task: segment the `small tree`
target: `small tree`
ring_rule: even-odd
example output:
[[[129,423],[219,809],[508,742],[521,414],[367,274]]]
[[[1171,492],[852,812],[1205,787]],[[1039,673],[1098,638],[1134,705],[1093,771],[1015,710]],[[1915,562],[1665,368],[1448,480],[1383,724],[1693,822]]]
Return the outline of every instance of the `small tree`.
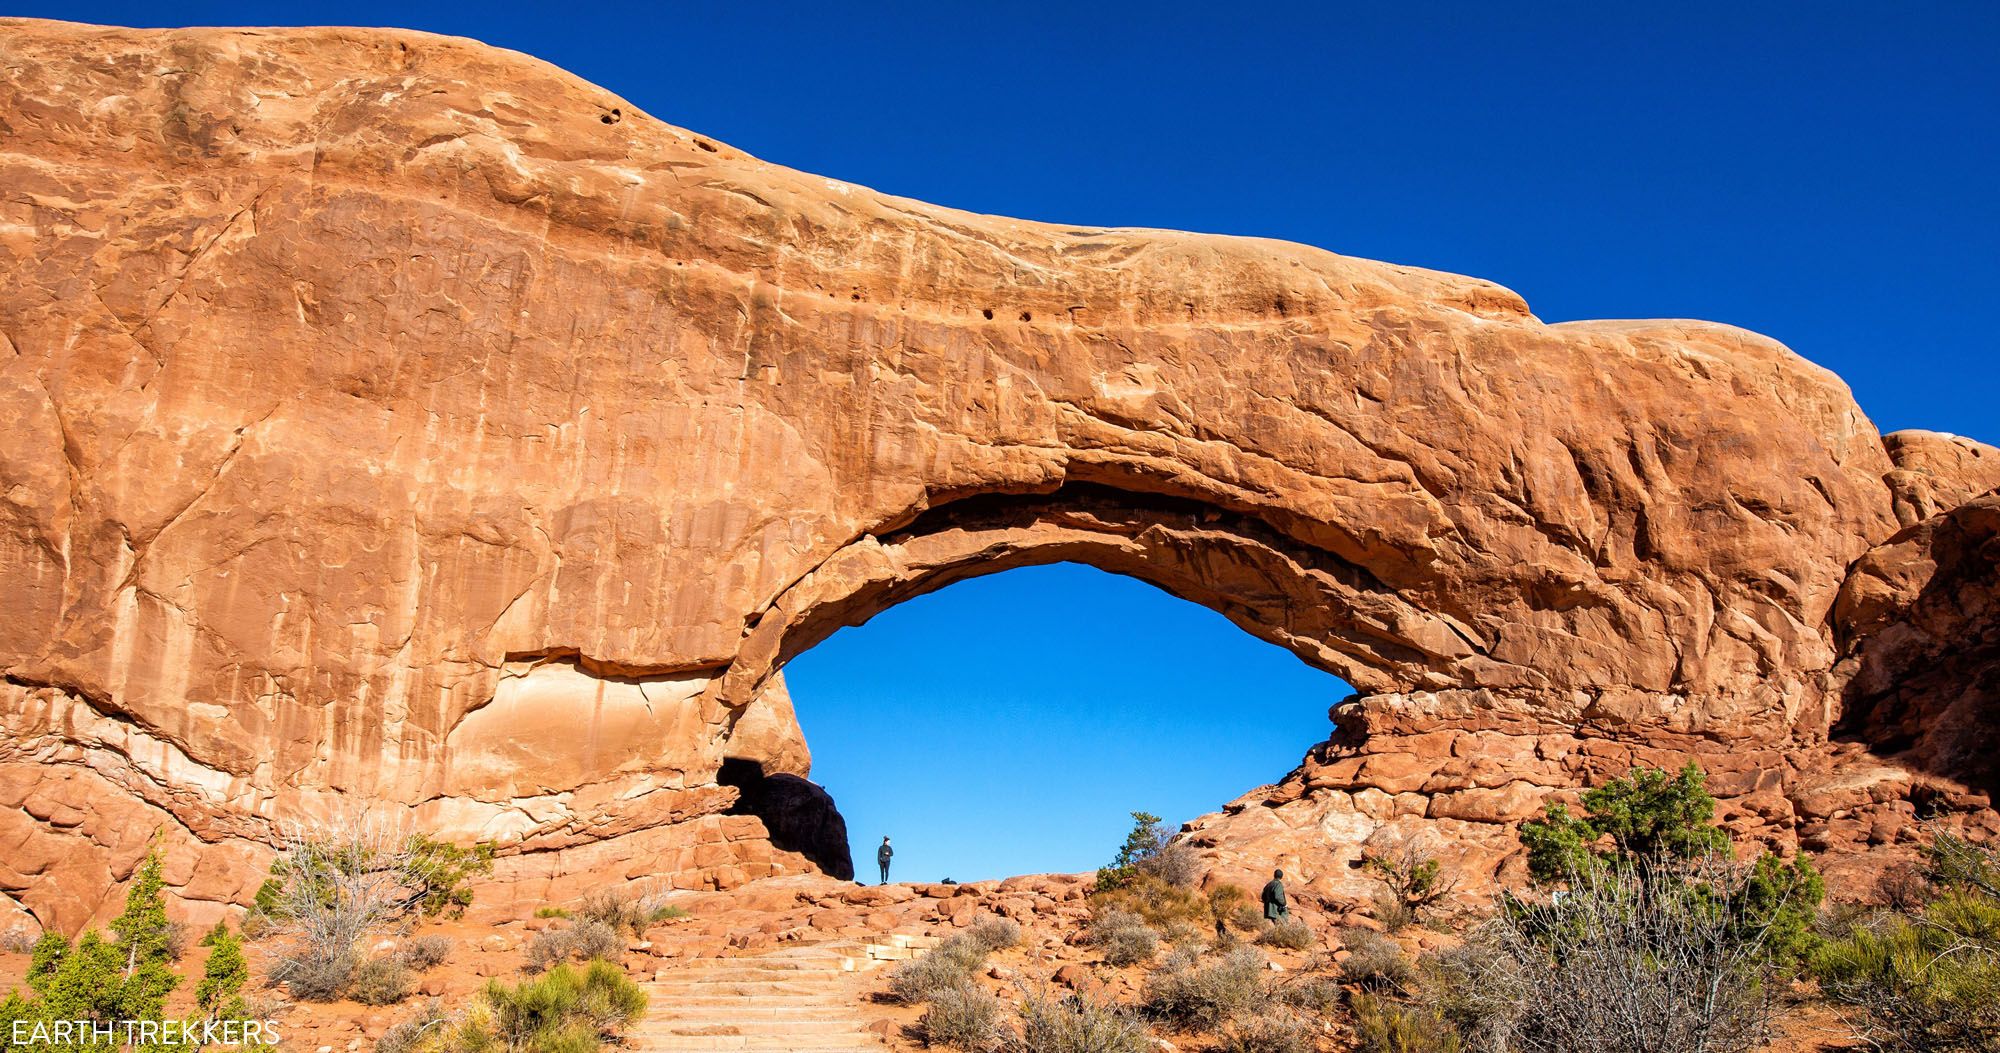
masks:
[[[137,869],[128,890],[124,910],[110,925],[126,955],[125,974],[129,979],[145,963],[169,964],[178,957],[173,923],[166,916],[161,862],[157,853],[149,853]]]
[[[1716,801],[1705,789],[1705,774],[1691,761],[1676,773],[1646,768],[1635,769],[1627,778],[1614,779],[1583,794],[1584,817],[1574,816],[1562,805],[1547,806],[1544,818],[1523,823],[1519,836],[1528,850],[1530,874],[1538,882],[1556,881],[1603,864],[1628,864],[1634,860],[1696,859],[1728,848],[1727,834],[1711,824]],[[1597,847],[1607,836],[1612,843],[1608,851]]]
[[[1163,826],[1161,817],[1142,811],[1130,812],[1134,824],[1110,865],[1097,871],[1097,890],[1109,891],[1126,886],[1139,875],[1143,864],[1161,851],[1169,843],[1170,835]]]
[[[210,1018],[236,1018],[246,1015],[239,992],[249,975],[240,938],[230,931],[225,922],[219,921],[200,942],[210,948],[203,975],[195,990],[196,1004]]]
[[[1377,918],[1393,932],[1420,917],[1453,891],[1456,882],[1445,874],[1441,863],[1412,839],[1401,844],[1395,851],[1364,856],[1364,868],[1384,887],[1377,903]]]

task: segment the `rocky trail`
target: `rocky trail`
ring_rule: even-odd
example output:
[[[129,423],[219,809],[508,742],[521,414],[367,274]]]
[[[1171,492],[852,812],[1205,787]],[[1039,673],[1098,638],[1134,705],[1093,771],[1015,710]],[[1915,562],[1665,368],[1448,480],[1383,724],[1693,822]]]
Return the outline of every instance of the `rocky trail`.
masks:
[[[937,941],[923,936],[893,935],[869,940],[844,940],[793,946],[760,955],[692,958],[661,968],[646,986],[650,999],[647,1015],[627,1036],[628,1047],[650,1053],[735,1050],[799,1053],[844,1053],[885,1049],[884,1036],[868,1026],[883,1015],[869,1012],[870,973],[886,964],[910,958]]]

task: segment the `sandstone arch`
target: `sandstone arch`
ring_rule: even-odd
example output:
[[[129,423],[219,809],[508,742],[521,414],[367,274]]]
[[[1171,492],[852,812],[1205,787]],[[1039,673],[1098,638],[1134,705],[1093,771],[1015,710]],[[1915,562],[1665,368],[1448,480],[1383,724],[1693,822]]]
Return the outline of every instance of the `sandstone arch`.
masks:
[[[48,922],[74,928],[161,829],[181,895],[215,909],[252,892],[272,822],[371,801],[445,834],[507,840],[500,894],[561,895],[608,874],[735,882],[791,865],[716,778],[726,757],[797,775],[809,761],[775,670],[837,622],[974,569],[1074,554],[1167,584],[1368,691],[1296,774],[1202,827],[1216,854],[1435,821],[1495,853],[1510,819],[1621,758],[1709,755],[1769,838],[1795,838],[1795,796],[1837,765],[1826,739],[1852,670],[1832,611],[1852,562],[1972,484],[1916,492],[1839,379],[1754,333],[1688,321],[1544,323],[1500,285],[1257,239],[1053,226],[956,212],[773,166],[649,117],[610,93],[521,55],[422,34],[339,29],[130,31],[9,19],[0,49],[1,175],[0,257],[15,280],[0,301],[0,402],[10,417],[0,490],[0,798],[1,888]]]

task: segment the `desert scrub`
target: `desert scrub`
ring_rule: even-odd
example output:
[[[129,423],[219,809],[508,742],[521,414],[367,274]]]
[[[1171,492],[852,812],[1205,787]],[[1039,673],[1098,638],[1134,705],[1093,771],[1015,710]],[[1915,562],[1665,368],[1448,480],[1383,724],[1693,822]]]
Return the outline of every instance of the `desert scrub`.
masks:
[[[665,893],[654,891],[641,891],[634,894],[608,889],[595,892],[585,897],[570,913],[575,917],[601,923],[615,930],[628,930],[635,936],[642,935],[647,928],[660,922],[690,916],[685,909],[664,902]]]
[[[539,972],[561,962],[598,960],[616,961],[621,957],[625,947],[624,939],[619,932],[601,921],[577,920],[564,927],[542,930],[530,940],[525,951],[523,968],[530,973]]]
[[[1019,944],[1021,937],[1020,925],[1006,918],[988,917],[980,920],[966,930],[964,937],[988,953],[1011,948]]]
[[[160,857],[150,853],[141,863],[128,886],[124,911],[110,925],[110,936],[88,929],[73,943],[55,931],[46,932],[32,944],[25,981],[30,994],[11,993],[0,1004],[0,1040],[4,1040],[10,1021],[31,1020],[89,1021],[109,1028],[124,1020],[155,1021],[163,1019],[166,999],[182,980],[171,968],[175,947],[171,922],[166,918]],[[241,985],[240,971],[222,981]],[[233,988],[223,994],[233,999]]]
[[[434,1045],[445,1029],[456,1022],[446,1010],[440,1000],[433,998],[425,1001],[415,1013],[391,1026],[376,1042],[376,1053],[412,1053],[428,1042]]]
[[[491,868],[492,848],[484,845],[466,849],[420,835],[410,835],[367,824],[336,832],[290,829],[269,878],[257,892],[253,913],[259,933],[277,936],[282,943],[272,954],[271,980],[289,984],[294,997],[308,1001],[328,1001],[340,996],[360,958],[355,949],[362,936],[415,917],[460,914],[471,901],[470,878]]]
[[[1644,862],[1572,875],[1563,894],[1540,901],[1507,900],[1496,918],[1492,938],[1518,968],[1525,1011],[1514,1024],[1512,1042],[1521,1053],[1731,1053],[1758,1048],[1770,1035],[1770,1023],[1781,1007],[1773,995],[1780,974],[1763,941],[1773,932],[1773,912],[1743,891],[1756,873],[1725,858]]]
[[[509,1050],[530,1053],[589,1053],[641,1016],[648,1002],[645,992],[616,966],[599,959],[581,970],[566,964],[554,966],[546,975],[511,987],[492,980],[484,991],[484,1000],[489,1010],[493,1035]]]
[[[1934,1053],[1967,1053],[2000,1048],[2000,854],[1949,834],[1936,834],[1927,848],[1923,887],[1911,895],[1919,902],[1913,911],[1893,912],[1852,925],[1845,935],[1818,948],[1812,963],[1825,994],[1845,1007],[1863,1037],[1881,1046]]]
[[[1399,1003],[1379,994],[1357,993],[1352,1001],[1354,1027],[1360,1053],[1460,1053],[1464,1044],[1452,1027],[1432,1011]],[[1584,1053],[1584,1046],[1568,1053]]]
[[[240,993],[249,975],[241,938],[229,930],[225,922],[219,921],[199,942],[210,949],[204,964],[203,975],[195,990],[195,1003],[204,1015],[211,1019],[247,1018],[249,1014]]]
[[[1425,1003],[1461,1036],[1471,1051],[1506,1051],[1515,1048],[1514,1036],[1520,1019],[1528,1010],[1528,993],[1522,965],[1499,945],[1495,927],[1489,926],[1473,931],[1462,945],[1425,954],[1418,963],[1419,984]]]
[[[1134,965],[1150,961],[1157,951],[1158,935],[1138,914],[1114,908],[1102,911],[1094,918],[1087,932],[1089,941],[1100,948],[1106,963],[1118,967]]]
[[[346,985],[345,994],[351,999],[364,1005],[379,1006],[396,1004],[408,997],[410,988],[408,971],[397,959],[382,957],[364,961],[355,967]]]
[[[1267,964],[1263,956],[1249,947],[1240,947],[1214,962],[1202,966],[1193,955],[1177,954],[1146,980],[1143,1001],[1147,1013],[1171,1028],[1182,1031],[1211,1032],[1233,1019],[1261,1008],[1269,1001],[1262,983]]]
[[[1421,919],[1455,888],[1455,880],[1447,875],[1441,863],[1412,839],[1393,850],[1364,857],[1364,868],[1381,886],[1375,898],[1374,915],[1389,932],[1395,932]]]
[[[1261,945],[1271,946],[1292,950],[1304,950],[1314,946],[1314,937],[1309,927],[1299,920],[1288,918],[1274,923],[1259,933],[1256,942]]]
[[[1314,1030],[1306,1021],[1289,1011],[1271,1011],[1267,1010],[1247,1019],[1239,1020],[1224,1025],[1218,1041],[1212,1048],[1217,1053],[1314,1053],[1316,1046]]]
[[[1025,994],[1019,1007],[1019,1034],[1007,1044],[1008,1053],[1152,1053],[1154,1047],[1142,1023],[1115,1005],[1078,994],[1057,998],[1044,991]]]
[[[1402,989],[1408,985],[1415,971],[1413,965],[1393,939],[1369,929],[1353,928],[1342,931],[1343,941],[1347,955],[1340,963],[1344,981],[1369,990]]]
[[[1159,930],[1182,924],[1208,929],[1213,927],[1213,917],[1207,898],[1191,889],[1174,885],[1151,875],[1139,874],[1115,888],[1091,893],[1090,902],[1095,911],[1115,909],[1137,914]]]
[[[450,938],[434,934],[414,937],[405,941],[396,951],[398,960],[408,969],[422,973],[441,964],[449,957],[454,945]]]
[[[931,1001],[944,991],[971,986],[973,976],[985,962],[987,951],[979,944],[962,935],[949,938],[913,960],[902,963],[893,970],[889,979],[889,995],[904,1004],[918,1004]]]
[[[1004,1036],[1002,1021],[1004,1008],[998,999],[975,985],[968,983],[961,986],[947,987],[935,993],[919,1019],[918,1027],[926,1044],[979,1053],[995,1049]]]

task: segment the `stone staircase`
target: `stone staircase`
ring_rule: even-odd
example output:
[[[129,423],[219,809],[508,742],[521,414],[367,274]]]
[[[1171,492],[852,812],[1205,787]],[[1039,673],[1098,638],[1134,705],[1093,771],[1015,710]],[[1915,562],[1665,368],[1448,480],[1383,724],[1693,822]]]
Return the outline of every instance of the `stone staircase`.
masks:
[[[895,935],[869,941],[843,941],[792,946],[774,952],[740,957],[693,958],[662,967],[645,986],[650,997],[646,1016],[626,1034],[626,1047],[650,1053],[680,1053],[684,1051],[783,1051],[787,1053],[851,1053],[882,1050],[885,1044],[865,1026],[884,1014],[869,1011],[865,998],[871,983],[862,975],[888,963],[911,958],[937,941],[926,937]]]

